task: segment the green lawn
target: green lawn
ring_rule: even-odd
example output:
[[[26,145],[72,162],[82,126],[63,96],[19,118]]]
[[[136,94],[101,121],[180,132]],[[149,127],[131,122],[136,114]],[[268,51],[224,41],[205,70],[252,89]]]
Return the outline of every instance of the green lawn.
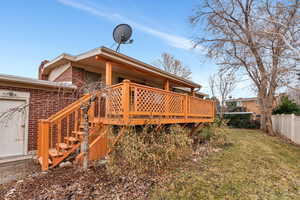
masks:
[[[233,145],[227,147],[222,151],[213,154],[195,163],[183,164],[182,168],[172,172],[172,178],[162,185],[153,190],[152,199],[273,199],[283,200],[286,199],[300,199],[300,147],[288,143],[278,138],[267,136],[258,131],[250,130],[233,129],[229,131],[229,138],[233,141]]]

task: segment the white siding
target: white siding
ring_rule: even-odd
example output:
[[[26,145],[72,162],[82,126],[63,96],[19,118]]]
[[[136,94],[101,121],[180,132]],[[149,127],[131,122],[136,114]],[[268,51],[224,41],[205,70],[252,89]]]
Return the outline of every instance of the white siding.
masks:
[[[49,82],[50,81],[53,81],[57,78],[71,66],[69,63],[64,65],[63,65],[55,68],[51,71],[48,77]]]

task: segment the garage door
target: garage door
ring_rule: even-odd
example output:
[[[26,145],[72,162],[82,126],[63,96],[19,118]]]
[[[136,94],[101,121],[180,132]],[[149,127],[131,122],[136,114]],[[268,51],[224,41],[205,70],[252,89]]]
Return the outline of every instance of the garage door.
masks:
[[[11,156],[24,155],[24,148],[25,128],[24,130],[25,124],[25,117],[26,115],[23,110],[22,112],[9,112],[14,114],[8,115],[9,117],[4,120],[2,118],[0,125],[0,158],[7,157]],[[24,105],[26,103],[25,101],[17,100],[12,100],[0,99],[0,114],[12,108],[16,108],[16,107]]]

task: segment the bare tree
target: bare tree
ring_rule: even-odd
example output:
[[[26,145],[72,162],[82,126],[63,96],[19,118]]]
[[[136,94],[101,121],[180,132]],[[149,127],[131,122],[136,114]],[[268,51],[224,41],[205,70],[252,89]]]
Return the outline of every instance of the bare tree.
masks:
[[[183,78],[190,79],[191,79],[191,75],[192,73],[189,67],[185,66],[181,61],[174,58],[175,57],[167,53],[162,53],[161,56],[161,58],[156,61],[155,64],[156,64],[162,69],[165,71]]]
[[[242,70],[252,81],[257,89],[258,97],[262,113],[262,127],[268,134],[273,135],[271,116],[276,90],[280,87],[285,86],[295,78],[295,72],[297,64],[299,61],[298,52],[294,49],[299,45],[300,37],[298,29],[300,25],[299,20],[299,0],[288,1],[250,0],[205,0],[203,4],[195,9],[194,16],[190,18],[192,24],[197,25],[205,26],[205,36],[198,35],[194,38],[195,46],[200,45],[206,47],[208,55],[217,59],[218,63],[222,65],[223,70],[233,69],[236,70]],[[295,44],[291,47],[284,39],[287,35]]]
[[[210,76],[209,79],[209,85],[211,92],[213,98],[217,98],[220,103],[220,109],[218,110],[220,115],[220,118],[223,119],[225,106],[225,101],[233,91],[235,89],[236,83],[237,82],[235,77],[234,73],[230,72],[231,73],[224,73],[221,71],[217,73]]]
[[[28,108],[30,104],[28,103],[24,103],[26,104],[22,104],[18,106],[10,108],[2,112],[0,112],[0,128],[5,127],[8,123],[9,121],[13,119],[14,116],[19,113],[23,113],[23,116],[26,112],[27,106]]]

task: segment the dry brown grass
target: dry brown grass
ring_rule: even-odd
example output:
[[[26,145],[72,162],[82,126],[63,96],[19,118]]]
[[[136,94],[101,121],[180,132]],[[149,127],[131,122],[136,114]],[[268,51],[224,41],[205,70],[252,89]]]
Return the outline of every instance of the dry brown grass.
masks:
[[[157,132],[153,126],[145,126],[144,128],[138,129],[132,128],[128,130],[114,148],[114,149],[110,156],[108,163],[108,169],[115,174],[121,173],[127,170],[140,174],[145,173],[159,173],[168,169],[187,157],[192,151],[191,145],[192,139],[188,137],[187,130],[178,125],[174,125]]]

